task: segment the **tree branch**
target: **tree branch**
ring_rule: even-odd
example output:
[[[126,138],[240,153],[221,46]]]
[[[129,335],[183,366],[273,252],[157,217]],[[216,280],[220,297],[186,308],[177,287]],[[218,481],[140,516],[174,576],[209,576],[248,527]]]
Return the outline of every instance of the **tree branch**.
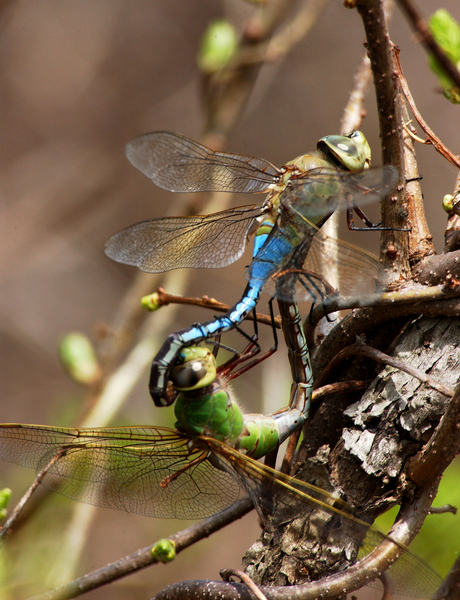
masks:
[[[398,78],[400,86],[415,118],[428,137],[429,142],[434,146],[436,150],[448,160],[452,164],[458,168],[460,168],[460,155],[454,155],[441,141],[427,124],[418,110],[416,106],[408,85],[403,73],[399,57],[399,49],[395,46],[393,46],[393,53],[395,68],[395,72]]]
[[[160,562],[159,558],[153,553],[151,545],[127,557],[115,562],[64,585],[35,596],[29,600],[65,600],[76,597],[91,590],[119,579],[148,566]],[[250,498],[243,498],[228,509],[220,513],[169,537],[170,541],[174,542],[176,554],[184,550],[193,544],[205,538],[248,513],[254,508]]]
[[[404,161],[401,110],[401,104],[394,78],[394,65],[391,53],[391,45],[386,25],[385,17],[381,0],[357,0],[356,7],[363,21],[366,34],[367,48],[373,74],[382,143],[383,163],[395,166],[399,171],[399,184],[395,201],[391,200],[382,203],[382,223],[395,229],[382,232],[381,245],[381,255],[384,268],[388,271],[390,285],[397,285],[410,278],[408,234],[397,230],[408,227],[407,214],[405,207],[406,199],[404,191]]]
[[[384,541],[375,551],[354,565],[342,572],[308,584],[292,586],[260,586],[260,590],[268,600],[315,600],[319,598],[323,600],[334,599],[346,593],[359,589],[377,577],[380,571],[385,569],[396,560],[397,556],[401,553],[401,547],[389,541]],[[251,596],[247,587],[243,584],[216,582],[207,580],[197,581],[187,581],[170,585],[156,596],[154,600],[187,600],[201,597],[210,600],[250,600]],[[390,533],[393,539],[399,543],[406,545],[413,539],[420,528],[430,507],[435,490],[434,486],[421,495],[419,499],[402,507],[397,520]],[[433,571],[431,585],[433,593],[441,581]]]

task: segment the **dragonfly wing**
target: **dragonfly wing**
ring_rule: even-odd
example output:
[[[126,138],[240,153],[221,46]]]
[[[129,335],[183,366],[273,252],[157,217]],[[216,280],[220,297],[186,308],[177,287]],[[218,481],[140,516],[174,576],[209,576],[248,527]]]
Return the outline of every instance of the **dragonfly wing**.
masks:
[[[435,593],[443,583],[438,573],[427,563],[419,556],[411,552],[405,552],[388,570],[393,588],[400,596],[409,596],[421,598],[431,598],[435,597]],[[361,559],[373,550],[381,543],[383,534],[379,535],[374,529],[370,529],[360,549],[358,558]],[[381,581],[377,580],[368,584],[372,587],[382,589]]]
[[[309,171],[307,176],[303,174],[292,178],[280,197],[283,204],[290,207],[292,211],[307,219],[312,223],[316,223],[329,213],[337,208],[345,208],[349,203],[360,205],[376,202],[387,196],[396,186],[398,179],[398,171],[395,167],[387,166],[372,168],[353,173],[339,171],[327,168],[320,168]]]
[[[385,166],[368,169],[355,173],[346,174],[348,173],[341,174],[341,182],[347,195],[354,201],[359,204],[373,203],[378,201],[390,194],[396,186],[398,179],[398,170],[394,167],[387,165]]]
[[[144,221],[128,227],[117,233],[107,242],[105,251],[107,256],[120,263],[133,265],[146,272],[159,273],[178,268],[218,268],[228,266],[237,260],[242,254],[246,245],[248,234],[254,219],[263,212],[259,205],[236,208],[205,216],[173,217]]]
[[[395,564],[391,566],[388,572],[391,578],[395,593],[427,598],[431,598],[442,582],[440,575],[422,559],[391,539],[377,528],[359,518],[351,506],[336,496],[309,483],[282,473],[241,454],[237,451],[216,440],[204,438],[217,455],[225,459],[229,466],[237,473],[248,493],[251,497],[268,531],[275,530],[275,539],[282,544],[280,540],[280,531],[285,532],[289,556],[295,556],[296,562],[302,565],[303,572],[309,572],[307,566],[311,567],[310,575],[315,573],[315,564],[319,562],[320,548],[324,546],[327,555],[332,554],[336,568],[342,559],[362,558],[384,541],[388,541],[405,550]],[[313,558],[311,563],[307,563],[308,555]],[[291,553],[294,547],[296,553]]]
[[[0,425],[0,459],[34,468],[39,472],[45,468],[44,485],[67,496],[87,503],[144,515],[165,518],[201,518],[216,514],[236,501],[240,493],[238,482],[230,475],[213,467],[207,459],[207,449],[190,449],[188,438],[173,430],[163,428],[139,427],[108,429],[68,429],[14,424],[10,425]]]
[[[360,248],[340,240],[336,240],[324,235],[319,230],[313,239],[311,249],[304,264],[304,269],[318,273],[324,273],[327,280],[334,278],[328,274],[337,269],[338,277],[338,289],[341,295],[345,296],[352,295],[364,295],[376,292],[376,281],[383,278],[383,270],[377,258],[372,254]]]
[[[263,291],[270,295],[291,302],[295,289],[295,300],[300,301],[320,302],[324,297],[338,290],[342,296],[376,293],[376,280],[383,277],[383,271],[376,257],[366,251],[340,240],[335,240],[325,235],[318,229],[313,237],[309,251],[305,260],[296,263],[295,252],[288,267],[279,269],[267,282],[263,287]]]
[[[174,192],[222,191],[252,193],[264,191],[275,182],[279,173],[278,169],[265,160],[249,156],[218,152],[212,150],[183,136],[168,132],[154,132],[137,137],[126,145],[126,154],[131,163],[161,188]]]

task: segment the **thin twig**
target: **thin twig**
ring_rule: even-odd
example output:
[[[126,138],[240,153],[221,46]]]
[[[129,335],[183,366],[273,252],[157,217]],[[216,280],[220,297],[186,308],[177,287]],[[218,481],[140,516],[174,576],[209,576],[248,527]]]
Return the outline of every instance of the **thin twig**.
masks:
[[[456,515],[458,511],[457,507],[453,506],[449,504],[447,504],[441,507],[431,507],[429,514],[440,514],[451,513],[455,515]]]
[[[145,304],[147,308],[150,302],[155,307],[155,311],[159,307],[171,304],[182,304],[198,306],[219,312],[225,313],[232,307],[208,296],[196,297],[189,297],[173,294],[169,294],[164,288],[160,287],[156,292],[146,297]],[[279,329],[281,328],[281,321],[280,317],[276,317],[273,321],[270,316],[260,313],[256,313],[256,318],[259,323],[274,326]],[[246,318],[246,320],[255,320],[252,312]]]
[[[405,187],[411,232],[409,236],[409,245],[411,264],[418,262],[424,257],[435,253],[433,239],[428,226],[418,168],[414,144],[408,127],[404,126],[403,130],[404,146],[403,145],[404,155],[406,185]],[[406,103],[402,102],[401,111],[404,124],[410,120]]]
[[[394,83],[394,63],[391,51],[391,44],[386,25],[386,20],[381,0],[356,0],[356,7],[363,21],[366,34],[366,45],[372,69],[377,104],[382,145],[382,156],[384,164],[390,164],[399,170],[399,183],[396,193],[396,201],[390,200],[382,203],[382,223],[394,229],[382,232],[380,252],[383,265],[391,279],[391,283],[398,284],[410,278],[408,235],[400,229],[407,229],[408,224],[405,211],[401,209],[406,201],[404,190],[404,161],[400,95]]]
[[[393,45],[393,55],[395,67],[395,72],[398,78],[401,88],[413,114],[420,126],[427,135],[429,140],[438,152],[443,156],[452,164],[458,168],[460,168],[460,155],[454,155],[441,141],[427,124],[418,110],[416,106],[408,85],[403,73],[399,58],[399,48]]]
[[[433,54],[445,72],[456,86],[460,88],[460,72],[441,48],[433,37],[425,21],[411,0],[398,0],[400,7],[406,15],[413,28],[419,35],[421,41],[426,50]]]
[[[354,131],[361,126],[362,118],[365,113],[364,104],[365,99],[368,93],[370,84],[372,79],[372,75],[369,58],[366,52],[364,52],[354,76],[352,89],[349,96],[348,102],[345,108],[341,122],[341,133],[345,135]]]
[[[455,392],[453,389],[441,383],[430,377],[423,371],[410,366],[399,359],[390,356],[359,341],[354,344],[348,346],[338,353],[326,368],[315,381],[315,385],[320,386],[322,381],[327,380],[332,372],[342,361],[351,356],[356,355],[360,355],[365,356],[379,363],[391,366],[410,375],[435,390],[448,397],[452,398]]]
[[[345,392],[350,393],[367,389],[371,382],[369,381],[358,381],[348,380],[350,381],[337,382],[330,384],[323,385],[314,390],[312,396],[312,403],[317,402],[323,398],[329,395],[341,393]]]
[[[455,250],[442,255],[434,256],[429,256],[419,263],[415,272],[417,279],[421,284],[430,286],[443,284],[444,289],[448,293],[458,291],[460,276],[460,250]]]
[[[276,61],[285,56],[301,41],[305,38],[317,21],[329,0],[306,0],[303,4],[300,9],[287,24],[280,28],[270,41],[260,43],[253,46],[244,47],[239,53],[233,65],[254,65],[263,63]]]
[[[252,63],[243,62],[238,58],[261,44],[269,43],[278,28],[291,12],[295,4],[295,0],[275,0],[265,5],[263,10],[257,11],[253,17],[244,26],[238,55],[224,68],[207,78],[204,97],[206,117],[205,131],[208,136],[212,137],[218,150],[220,137],[226,137],[246,106],[263,63],[264,52]]]
[[[161,341],[169,332],[176,317],[174,310],[163,315],[152,315],[144,324],[137,342],[121,365],[107,379],[103,388],[100,392],[97,401],[85,417],[79,423],[79,427],[101,427],[110,421],[123,404],[140,378],[147,370],[153,357],[160,347]],[[183,291],[187,278],[184,271],[178,274],[168,273],[166,279],[169,285],[179,292]]]
[[[29,600],[64,600],[76,597],[91,590],[119,579],[155,563],[161,562],[157,556],[152,553],[152,545],[124,558],[57,588],[35,596]],[[205,538],[248,513],[252,510],[253,505],[249,498],[243,498],[228,509],[220,513],[169,537],[170,541],[174,542],[176,554],[193,544]]]
[[[254,596],[260,600],[267,600],[266,596],[262,592],[260,589],[248,575],[242,571],[237,569],[223,569],[219,572],[224,582],[225,581],[231,581],[230,577],[234,576],[239,578],[241,582],[248,586],[249,590],[254,594]]]
[[[29,499],[38,487],[49,470],[52,465],[62,456],[63,450],[61,452],[55,455],[49,462],[37,475],[34,481],[20,500],[3,526],[0,531],[0,541],[8,534],[24,508]]]
[[[430,286],[413,284],[409,287],[397,292],[389,292],[378,294],[371,294],[367,296],[345,296],[329,297],[320,305],[316,306],[305,323],[305,327],[313,327],[326,315],[341,310],[370,307],[395,307],[399,305],[411,304],[415,309],[420,302],[433,301],[433,302],[450,298],[455,298],[460,296],[460,291],[457,289],[450,289],[443,285],[436,285]],[[451,258],[455,261],[455,256]],[[391,319],[391,314],[387,316]],[[433,274],[433,267],[431,271]]]

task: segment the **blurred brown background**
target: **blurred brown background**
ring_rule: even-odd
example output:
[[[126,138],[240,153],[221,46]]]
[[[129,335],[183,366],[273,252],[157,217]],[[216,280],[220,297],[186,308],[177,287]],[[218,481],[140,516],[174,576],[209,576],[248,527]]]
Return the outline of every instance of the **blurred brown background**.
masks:
[[[103,255],[104,242],[116,231],[136,221],[164,215],[175,196],[155,188],[124,156],[124,144],[138,134],[156,130],[171,130],[199,140],[204,122],[201,106],[201,78],[195,59],[200,37],[211,20],[224,16],[240,27],[255,9],[240,0],[81,0],[4,2],[1,8],[1,96],[2,100],[1,189],[1,263],[0,328],[2,376],[1,422],[57,424],[69,406],[76,414],[84,392],[65,375],[56,356],[58,339],[69,330],[81,330],[93,336],[99,323],[110,324],[120,300],[136,270],[116,264]],[[291,158],[314,148],[318,138],[337,131],[358,61],[362,54],[363,30],[358,14],[332,1],[310,36],[297,46],[285,62],[264,66],[248,108],[230,136],[228,150],[264,157],[279,167]],[[239,556],[255,539],[258,529],[252,516],[180,556],[174,563],[147,570],[92,594],[92,598],[150,597],[168,583],[184,578],[217,577],[219,567],[239,567]],[[401,47],[401,62],[419,109],[434,131],[454,153],[459,153],[460,109],[449,104],[437,90],[437,80],[428,70],[425,54],[397,8],[390,26],[392,40]],[[79,574],[101,566],[186,526],[172,523],[99,509]],[[442,250],[446,217],[441,208],[442,195],[452,192],[456,171],[429,146],[417,146],[429,222],[438,252]],[[188,290],[193,295],[207,294],[232,304],[245,286],[242,261],[224,270],[195,272]],[[114,423],[160,423],[147,393],[147,375]],[[14,486],[15,499],[32,479],[32,472],[1,463],[0,486]],[[371,91],[367,104],[368,116],[362,127],[374,150],[374,164],[379,164],[378,127]],[[44,520],[58,534],[64,530],[69,501],[61,500]],[[50,542],[49,530],[37,529],[31,555],[42,555],[46,544],[59,548],[59,536]],[[253,410],[263,410],[251,403],[264,370],[252,374],[243,401]],[[181,310],[173,329],[180,329],[210,315]],[[362,234],[354,243],[378,251],[378,234]],[[26,584],[36,578],[22,563],[23,582],[28,593],[39,589]],[[458,0],[443,0],[442,5],[460,20]],[[440,7],[431,0],[417,2],[426,16]],[[10,542],[20,556],[22,549],[19,536]],[[21,590],[10,590],[5,597],[23,597]],[[238,197],[233,205],[251,203],[251,199]]]

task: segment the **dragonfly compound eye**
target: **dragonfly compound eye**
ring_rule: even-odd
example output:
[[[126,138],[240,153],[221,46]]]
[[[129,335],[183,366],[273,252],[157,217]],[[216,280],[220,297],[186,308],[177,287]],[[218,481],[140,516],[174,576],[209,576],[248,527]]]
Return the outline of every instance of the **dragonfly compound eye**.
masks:
[[[180,354],[176,363],[171,372],[170,377],[175,389],[180,390],[188,390],[199,389],[207,386],[215,380],[216,376],[216,369],[215,358],[208,348],[192,346],[183,349]]]
[[[172,369],[170,377],[175,388],[179,390],[188,390],[206,386],[202,382],[206,377],[207,371],[204,365],[199,360],[195,360],[176,366]]]
[[[370,158],[370,148],[365,137],[361,132],[357,131],[348,136],[331,135],[320,139],[317,144],[318,151],[339,168],[351,171],[358,171],[369,166]]]

